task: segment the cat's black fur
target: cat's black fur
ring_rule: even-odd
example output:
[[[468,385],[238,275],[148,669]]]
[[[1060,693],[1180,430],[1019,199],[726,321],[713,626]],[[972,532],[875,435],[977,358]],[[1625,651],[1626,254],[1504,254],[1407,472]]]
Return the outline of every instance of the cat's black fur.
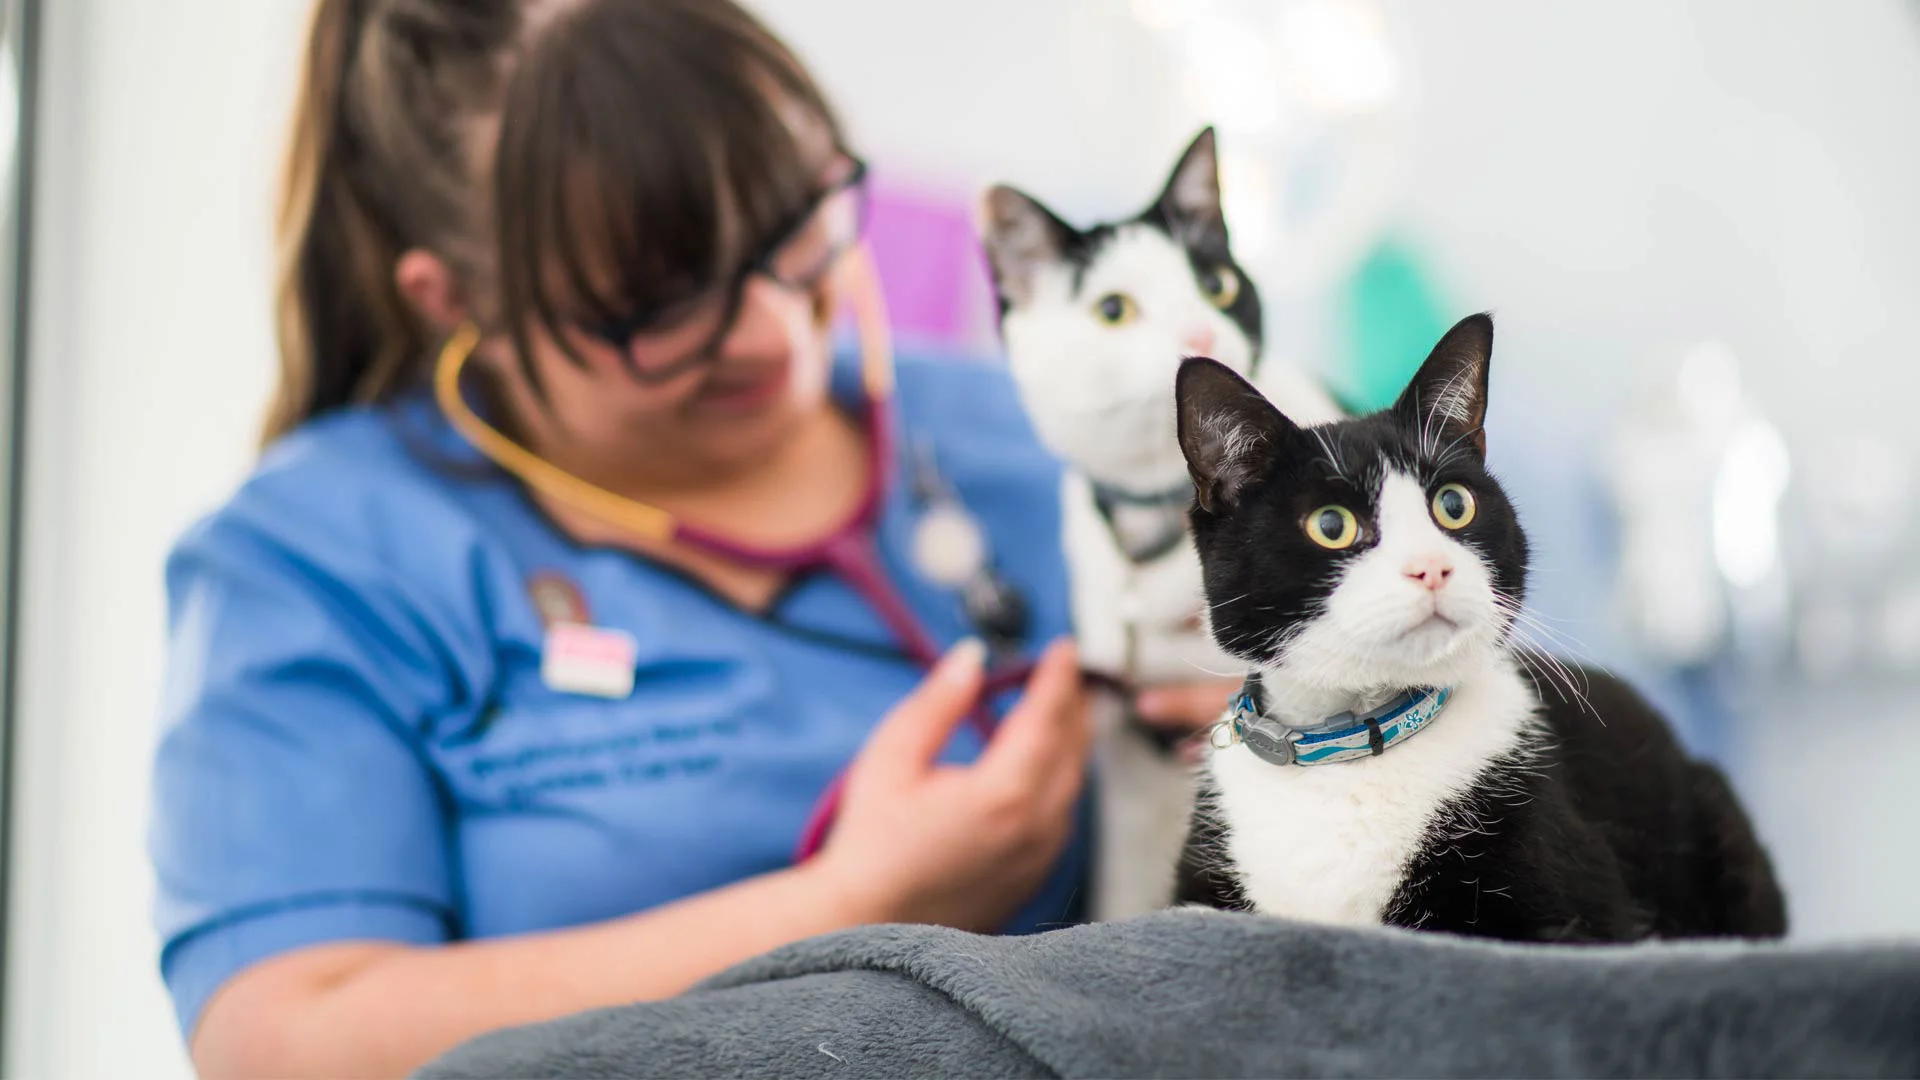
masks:
[[[1710,764],[1687,758],[1663,720],[1625,683],[1601,673],[1575,669],[1585,703],[1570,699],[1564,687],[1536,679],[1542,719],[1558,745],[1522,768],[1507,760],[1489,766],[1487,782],[1460,804],[1444,809],[1386,913],[1390,925],[1518,941],[1582,942],[1718,936],[1777,937],[1786,931],[1785,905],[1768,860],[1724,776]],[[1221,825],[1209,816],[1204,795],[1180,869],[1179,901],[1241,911],[1248,904],[1223,863],[1217,839]]]
[[[1044,259],[1029,251],[1004,251],[995,241],[994,230],[988,230],[987,254],[995,269],[994,278],[999,314],[1003,319],[1014,302],[1009,292],[1023,287],[1023,279],[1035,262],[1059,260],[1074,269],[1076,290],[1086,269],[1123,226],[1142,225],[1161,231],[1184,250],[1196,278],[1221,268],[1231,270],[1239,279],[1239,291],[1233,303],[1222,310],[1244,333],[1258,356],[1262,343],[1263,314],[1257,288],[1233,257],[1226,222],[1213,184],[1213,196],[1195,205],[1183,205],[1176,191],[1183,174],[1198,168],[1211,177],[1216,171],[1215,131],[1210,126],[1199,133],[1182,154],[1157,199],[1141,213],[1123,221],[1098,224],[1082,231],[1068,224],[1032,196],[1003,185],[995,188],[989,203],[989,213],[1027,215],[1043,233]]]
[[[1725,778],[1712,765],[1689,758],[1661,717],[1626,685],[1601,673],[1574,669],[1570,679],[1533,680],[1545,739],[1526,758],[1491,761],[1473,788],[1439,810],[1384,914],[1388,924],[1521,941],[1625,941],[1649,937],[1780,936],[1786,928],[1785,904],[1767,858]],[[1479,501],[1474,521],[1454,536],[1491,566],[1496,592],[1518,606],[1528,549],[1514,509],[1485,467],[1482,431],[1492,320],[1475,315],[1449,332],[1392,410],[1307,430],[1293,425],[1233,373],[1206,360],[1189,360],[1179,376],[1182,441],[1195,467],[1197,497],[1193,525],[1220,644],[1259,665],[1276,659],[1287,629],[1313,619],[1333,590],[1338,564],[1367,550],[1370,536],[1340,552],[1314,545],[1299,526],[1305,513],[1331,502],[1347,505],[1369,526],[1379,470],[1390,466],[1414,476],[1429,490],[1442,482],[1466,482]],[[1218,840],[1222,829],[1203,794],[1180,873],[1180,900],[1227,908],[1245,907]],[[1255,424],[1259,442],[1232,467],[1217,468],[1219,447],[1206,446],[1206,424],[1224,416]],[[1463,391],[1456,419],[1435,425],[1431,411],[1438,394]],[[1365,767],[1366,761],[1318,768]]]

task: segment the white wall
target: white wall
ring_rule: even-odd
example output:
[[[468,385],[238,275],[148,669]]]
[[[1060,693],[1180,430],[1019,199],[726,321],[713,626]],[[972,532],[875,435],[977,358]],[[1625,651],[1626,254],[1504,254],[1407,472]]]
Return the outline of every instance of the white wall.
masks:
[[[185,1062],[159,982],[146,910],[151,890],[143,847],[147,773],[162,659],[161,558],[170,539],[239,477],[271,366],[268,318],[270,184],[291,78],[299,3],[252,0],[55,0],[41,5],[44,34],[30,365],[17,819],[10,823],[20,864],[14,880],[7,1075],[27,1077],[185,1076]]]
[[[1763,400],[1777,406],[1790,437],[1865,423],[1913,439],[1910,406],[1920,388],[1909,314],[1920,290],[1920,8],[1905,0],[1860,0],[1839,4],[1711,0],[1533,4],[1518,0],[1458,0],[1443,5],[1396,0],[1391,9],[1418,58],[1412,217],[1455,269],[1461,304],[1497,307],[1502,317],[1502,360],[1548,370],[1570,397],[1609,396],[1646,353],[1706,336],[1723,336],[1749,366]]]
[[[272,175],[304,6],[302,0],[45,0],[33,330],[18,812],[7,1074],[33,1077],[179,1075],[185,1068],[156,977],[141,829],[162,651],[161,557],[171,538],[241,475],[270,373],[268,218]],[[1920,285],[1919,51],[1909,13],[1895,0],[1835,4],[1475,1],[1389,4],[1421,96],[1409,177],[1414,226],[1444,250],[1459,301],[1501,309],[1504,361],[1600,398],[1650,344],[1710,331],[1727,337],[1757,364],[1769,399],[1794,404],[1787,425],[1835,426],[1854,417],[1896,426],[1920,380],[1904,315]],[[1192,121],[1119,2],[1017,0],[906,4],[885,0],[763,0],[761,6],[819,69],[876,157],[964,190],[1007,176],[1086,214],[1122,209],[1151,189]],[[1872,899],[1827,898],[1817,909],[1837,933]],[[1915,932],[1914,915],[1877,909],[1867,925]],[[1822,857],[1794,867],[1842,876],[1860,867]]]
[[[1076,205],[1082,214],[1134,211],[1153,195],[1178,150],[1194,132],[1179,95],[1166,90],[1167,64],[1137,28],[1124,3],[1101,0],[978,0],[974,2],[888,3],[868,0],[747,0],[806,61],[842,111],[859,147],[916,179],[959,193],[973,193],[996,181],[1017,180],[1042,198]]]

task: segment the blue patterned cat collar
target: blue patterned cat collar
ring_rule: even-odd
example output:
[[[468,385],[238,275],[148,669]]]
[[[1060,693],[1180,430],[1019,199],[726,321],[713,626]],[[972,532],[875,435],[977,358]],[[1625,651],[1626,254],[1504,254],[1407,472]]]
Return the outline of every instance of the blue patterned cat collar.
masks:
[[[1221,736],[1225,736],[1226,744],[1243,743],[1260,759],[1276,765],[1323,765],[1379,755],[1421,730],[1440,714],[1451,696],[1451,688],[1418,688],[1404,691],[1389,702],[1365,714],[1344,712],[1310,728],[1295,728],[1263,716],[1255,697],[1256,682],[1251,678],[1231,704],[1229,716],[1216,731],[1215,746],[1222,749]]]

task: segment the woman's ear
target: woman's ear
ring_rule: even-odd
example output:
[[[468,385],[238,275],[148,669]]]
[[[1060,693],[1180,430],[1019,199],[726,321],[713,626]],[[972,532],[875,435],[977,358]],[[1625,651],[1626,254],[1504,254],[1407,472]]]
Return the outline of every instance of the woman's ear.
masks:
[[[468,314],[464,292],[450,267],[438,256],[424,249],[414,248],[404,252],[396,262],[394,272],[396,286],[401,296],[429,328],[437,334],[448,334],[466,321]]]

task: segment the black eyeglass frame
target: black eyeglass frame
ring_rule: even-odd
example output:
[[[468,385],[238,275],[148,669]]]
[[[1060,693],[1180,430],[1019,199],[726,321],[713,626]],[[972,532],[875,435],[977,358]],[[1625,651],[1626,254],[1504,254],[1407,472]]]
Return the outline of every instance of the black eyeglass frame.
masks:
[[[802,293],[813,290],[846,252],[857,245],[866,232],[871,202],[866,161],[843,151],[842,158],[851,164],[847,174],[829,185],[777,229],[756,256],[742,264],[726,287],[726,307],[710,338],[683,357],[659,367],[643,368],[633,359],[632,339],[655,329],[674,304],[602,324],[575,323],[586,335],[619,350],[632,377],[645,384],[665,383],[715,358],[717,347],[737,319],[747,283],[753,276],[763,276],[783,287]],[[832,200],[850,191],[856,194],[854,226],[847,236],[835,240],[832,247],[813,265],[797,276],[783,277],[777,270],[778,257]]]

